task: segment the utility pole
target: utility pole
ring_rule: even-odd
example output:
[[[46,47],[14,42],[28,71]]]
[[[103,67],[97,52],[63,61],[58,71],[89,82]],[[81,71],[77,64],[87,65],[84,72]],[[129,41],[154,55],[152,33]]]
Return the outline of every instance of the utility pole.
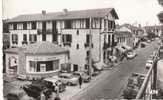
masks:
[[[89,25],[89,38],[90,36],[89,45],[89,73],[91,79],[92,73],[92,18],[90,16]]]

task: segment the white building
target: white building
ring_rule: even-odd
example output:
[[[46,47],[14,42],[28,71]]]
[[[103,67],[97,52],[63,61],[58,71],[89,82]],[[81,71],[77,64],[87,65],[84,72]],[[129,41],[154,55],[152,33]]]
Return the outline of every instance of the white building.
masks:
[[[66,9],[63,10],[63,12],[45,13],[47,12],[43,10],[41,14],[34,14],[22,15],[15,17],[8,21],[9,25],[9,29],[11,37],[10,44],[11,47],[18,47],[40,41],[48,41],[69,49],[70,53],[71,70],[74,71],[87,69],[88,65],[89,48],[90,44],[89,44],[91,39],[92,41],[92,45],[91,43],[92,49],[92,57],[95,63],[96,62],[103,62],[103,60],[107,58],[104,56],[108,56],[107,51],[108,53],[107,48],[113,47],[114,41],[115,43],[114,38],[115,20],[119,18],[114,8],[105,8],[101,9],[94,9],[75,11],[69,11]],[[105,45],[107,44],[112,44],[110,45]]]

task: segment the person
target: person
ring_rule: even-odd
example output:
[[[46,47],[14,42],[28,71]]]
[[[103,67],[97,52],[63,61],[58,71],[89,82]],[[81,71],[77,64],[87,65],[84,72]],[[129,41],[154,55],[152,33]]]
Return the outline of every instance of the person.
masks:
[[[82,82],[82,78],[80,74],[79,81],[79,86],[81,89]]]

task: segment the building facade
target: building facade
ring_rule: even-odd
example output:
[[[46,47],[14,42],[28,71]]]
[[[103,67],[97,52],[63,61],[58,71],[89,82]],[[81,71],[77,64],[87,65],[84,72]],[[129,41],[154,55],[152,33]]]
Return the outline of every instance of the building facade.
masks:
[[[89,55],[90,53],[90,41],[91,43],[91,50],[92,58],[94,62],[98,62],[103,61],[105,53],[106,49],[111,47],[114,42],[114,38],[115,20],[118,19],[118,16],[114,9],[115,8],[105,8],[103,9],[94,9],[75,11],[69,11],[66,9],[63,10],[63,12],[47,13],[43,10],[41,14],[21,15],[16,17],[8,21],[9,25],[9,29],[11,38],[10,41],[11,47],[18,47],[22,46],[41,41],[48,41],[52,43],[54,43],[62,47],[69,49],[70,53],[71,70],[74,71],[87,69]],[[110,44],[111,45],[106,45],[106,44]]]

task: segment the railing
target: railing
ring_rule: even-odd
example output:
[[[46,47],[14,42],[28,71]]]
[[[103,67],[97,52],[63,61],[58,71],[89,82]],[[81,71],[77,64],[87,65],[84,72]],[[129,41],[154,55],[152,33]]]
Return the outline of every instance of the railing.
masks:
[[[157,74],[157,57],[154,58],[154,63],[152,67],[150,67],[149,71],[148,71],[146,76],[140,89],[137,94],[136,99],[136,100],[139,99],[150,100],[155,98],[156,94],[156,88]]]

